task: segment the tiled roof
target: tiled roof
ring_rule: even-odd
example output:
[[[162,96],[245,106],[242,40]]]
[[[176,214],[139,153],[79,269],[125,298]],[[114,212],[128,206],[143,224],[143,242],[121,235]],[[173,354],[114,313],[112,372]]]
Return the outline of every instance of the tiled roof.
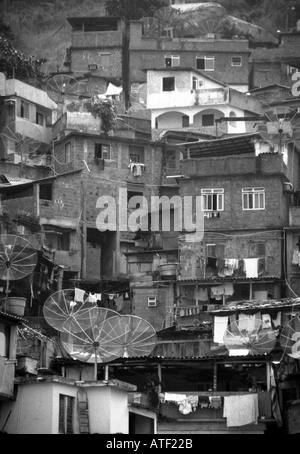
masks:
[[[5,319],[6,319],[17,322],[18,324],[27,320],[23,319],[25,318],[16,315],[10,314],[12,313],[5,312],[1,310],[0,311],[0,318]]]
[[[216,283],[229,282],[238,281],[249,282],[254,281],[259,282],[268,280],[269,281],[280,281],[281,279],[277,276],[265,276],[263,277],[261,276],[257,278],[250,278],[239,276],[233,277],[235,276],[232,276],[228,277],[213,277],[203,278],[205,277],[199,278],[185,278],[181,277],[181,279],[177,282],[182,283],[203,283],[209,283],[213,284]]]

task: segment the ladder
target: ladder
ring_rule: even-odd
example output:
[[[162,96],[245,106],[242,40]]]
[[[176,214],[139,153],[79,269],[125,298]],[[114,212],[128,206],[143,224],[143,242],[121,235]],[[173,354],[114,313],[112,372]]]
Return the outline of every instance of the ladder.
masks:
[[[80,390],[79,390],[77,394],[77,406],[78,414],[79,428],[80,434],[90,434],[89,421],[88,400],[86,391]]]

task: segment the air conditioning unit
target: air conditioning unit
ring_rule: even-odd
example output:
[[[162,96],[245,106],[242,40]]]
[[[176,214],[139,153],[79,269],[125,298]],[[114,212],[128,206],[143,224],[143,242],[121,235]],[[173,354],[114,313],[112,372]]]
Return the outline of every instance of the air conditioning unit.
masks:
[[[148,297],[148,307],[153,307],[157,306],[157,298],[155,297]]]

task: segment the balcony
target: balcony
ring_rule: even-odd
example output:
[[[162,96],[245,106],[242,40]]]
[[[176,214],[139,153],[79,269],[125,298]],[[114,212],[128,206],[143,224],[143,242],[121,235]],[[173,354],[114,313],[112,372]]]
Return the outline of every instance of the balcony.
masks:
[[[89,112],[65,112],[62,117],[57,120],[53,127],[53,137],[57,137],[62,130],[67,132],[72,131],[77,131],[89,133],[91,134],[100,133],[101,121],[99,117],[95,117]]]
[[[147,108],[151,109],[172,108],[195,106],[213,106],[227,104],[229,99],[229,88],[222,88],[218,89],[211,89],[187,90],[177,91],[179,90],[149,93],[148,92],[147,103]],[[157,81],[157,87],[161,87],[161,82]]]

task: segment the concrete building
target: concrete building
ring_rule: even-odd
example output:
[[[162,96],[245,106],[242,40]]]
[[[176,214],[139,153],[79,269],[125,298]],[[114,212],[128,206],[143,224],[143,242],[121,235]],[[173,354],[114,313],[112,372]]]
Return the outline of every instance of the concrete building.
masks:
[[[50,144],[52,139],[52,124],[54,117],[54,110],[58,107],[49,97],[46,92],[42,90],[15,79],[7,79],[3,73],[0,73],[0,94],[1,110],[0,133],[6,135],[1,138],[0,150],[2,159],[10,161],[17,164],[22,162],[33,165],[40,164],[45,166],[46,163],[44,155]]]
[[[170,129],[187,129],[212,135],[231,134],[238,134],[249,132],[252,126],[245,122],[236,122],[234,117],[259,116],[262,112],[262,105],[258,100],[232,89],[225,84],[200,71],[190,68],[179,67],[175,68],[149,69],[147,73],[147,108],[151,113],[151,126],[154,134]],[[220,125],[220,130],[217,130],[216,121],[223,117],[232,117],[231,121],[226,124]]]

